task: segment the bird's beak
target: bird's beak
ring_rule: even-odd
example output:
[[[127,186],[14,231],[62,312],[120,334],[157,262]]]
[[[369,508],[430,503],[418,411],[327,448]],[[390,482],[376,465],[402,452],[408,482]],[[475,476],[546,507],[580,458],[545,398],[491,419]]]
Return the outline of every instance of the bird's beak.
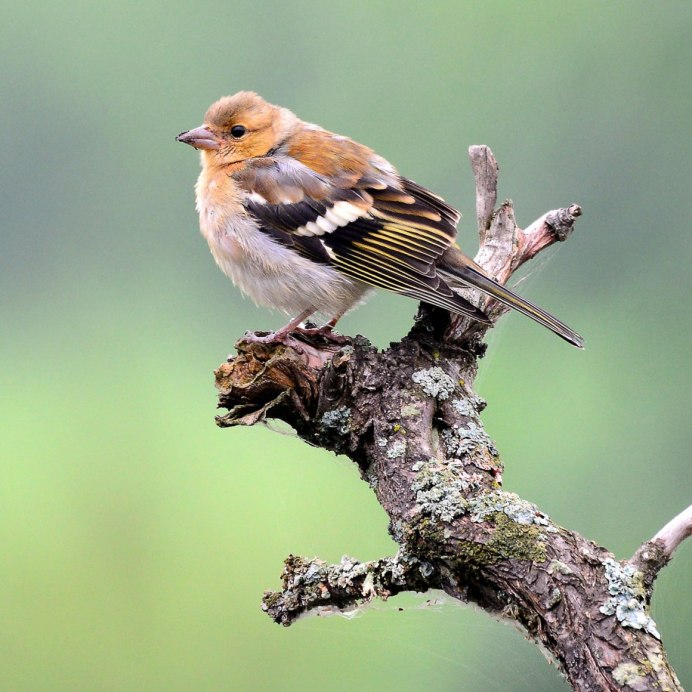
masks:
[[[176,137],[176,141],[185,143],[197,149],[210,150],[215,150],[220,148],[220,143],[218,138],[209,130],[202,126],[200,126],[189,131],[181,133]]]

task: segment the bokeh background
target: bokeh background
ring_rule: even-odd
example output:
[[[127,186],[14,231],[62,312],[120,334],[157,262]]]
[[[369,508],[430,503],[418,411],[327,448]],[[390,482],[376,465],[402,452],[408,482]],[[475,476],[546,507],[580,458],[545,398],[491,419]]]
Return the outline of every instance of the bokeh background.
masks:
[[[212,373],[244,330],[278,327],[283,317],[245,302],[215,266],[197,229],[192,187],[198,171],[196,152],[173,141],[178,132],[199,124],[209,102],[240,89],[253,89],[307,119],[371,145],[410,177],[441,193],[463,211],[462,245],[475,250],[473,185],[465,151],[470,143],[489,143],[501,163],[501,196],[514,198],[519,222],[526,225],[546,210],[578,201],[586,211],[573,238],[531,269],[521,290],[585,334],[588,349],[581,353],[519,316],[509,316],[493,333],[477,387],[490,404],[483,417],[506,462],[506,487],[536,502],[559,523],[582,532],[625,558],[690,501],[690,240],[692,12],[688,1],[400,2],[111,2],[4,2],[0,27],[0,176],[1,270],[0,531],[0,688],[4,690],[560,690],[567,686],[523,635],[465,606],[413,594],[372,607],[355,618],[309,618],[286,630],[273,624],[258,608],[263,589],[278,587],[282,560],[289,552],[338,560],[343,553],[369,560],[395,551],[384,514],[349,462],[268,429],[217,430]],[[660,577],[653,612],[683,684],[692,685],[690,649],[692,546],[686,545]],[[384,346],[407,332],[416,306],[412,301],[382,294],[343,321],[342,328]]]

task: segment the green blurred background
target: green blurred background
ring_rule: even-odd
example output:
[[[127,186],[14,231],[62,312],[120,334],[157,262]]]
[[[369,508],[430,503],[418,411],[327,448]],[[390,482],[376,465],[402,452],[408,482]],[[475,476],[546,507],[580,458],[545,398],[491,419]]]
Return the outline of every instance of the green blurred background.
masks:
[[[411,595],[376,605],[356,619],[304,619],[288,630],[276,626],[258,609],[263,589],[276,588],[283,558],[292,553],[338,560],[343,553],[367,560],[394,552],[384,513],[349,462],[267,429],[217,430],[212,373],[244,330],[277,327],[284,318],[247,303],[216,268],[197,229],[192,187],[199,168],[194,151],[173,141],[178,132],[199,124],[210,101],[249,88],[325,127],[363,141],[391,160],[407,175],[439,192],[463,211],[462,245],[475,250],[473,183],[465,154],[468,144],[488,143],[501,163],[501,196],[514,198],[520,225],[548,210],[577,200],[586,211],[573,238],[532,269],[521,290],[585,334],[588,349],[581,353],[519,316],[510,316],[493,333],[477,386],[490,405],[483,417],[506,462],[506,487],[536,502],[556,520],[626,556],[690,501],[690,239],[692,10],[688,1],[532,2],[141,2],[4,2],[0,29],[2,377],[0,495],[1,566],[0,683],[1,690],[559,690],[567,686],[521,634],[471,609]],[[659,581],[653,612],[682,682],[692,684],[690,646],[692,547],[686,544]],[[364,334],[381,347],[408,331],[416,304],[396,296],[380,295],[342,322],[343,332]]]

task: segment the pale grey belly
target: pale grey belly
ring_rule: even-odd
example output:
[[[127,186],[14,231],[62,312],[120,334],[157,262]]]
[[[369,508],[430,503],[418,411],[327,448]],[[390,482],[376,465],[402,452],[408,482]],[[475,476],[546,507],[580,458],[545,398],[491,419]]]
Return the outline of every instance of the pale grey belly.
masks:
[[[238,223],[228,225],[223,231],[202,228],[202,233],[208,241],[212,253],[218,265],[246,295],[250,297],[256,304],[277,309],[295,316],[305,310],[314,310],[329,318],[344,312],[363,300],[369,287],[362,282],[348,278],[331,267],[315,263],[278,243],[257,229],[251,219],[243,219]]]

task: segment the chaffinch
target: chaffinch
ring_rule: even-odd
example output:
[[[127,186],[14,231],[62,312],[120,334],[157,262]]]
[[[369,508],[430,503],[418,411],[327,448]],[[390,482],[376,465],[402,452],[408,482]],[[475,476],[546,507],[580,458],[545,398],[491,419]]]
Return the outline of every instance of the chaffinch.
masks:
[[[580,348],[584,340],[559,320],[492,280],[454,244],[460,214],[437,195],[399,174],[393,165],[366,146],[303,121],[287,109],[270,104],[253,92],[240,92],[217,101],[208,109],[202,126],[178,135],[176,139],[201,151],[202,170],[195,187],[201,230],[219,267],[256,303],[295,315],[288,324],[263,339],[282,340],[315,312],[330,319],[321,329],[301,331],[328,333],[343,314],[363,300],[372,287],[385,289],[488,323],[488,317],[454,289],[473,286],[528,316]]]

